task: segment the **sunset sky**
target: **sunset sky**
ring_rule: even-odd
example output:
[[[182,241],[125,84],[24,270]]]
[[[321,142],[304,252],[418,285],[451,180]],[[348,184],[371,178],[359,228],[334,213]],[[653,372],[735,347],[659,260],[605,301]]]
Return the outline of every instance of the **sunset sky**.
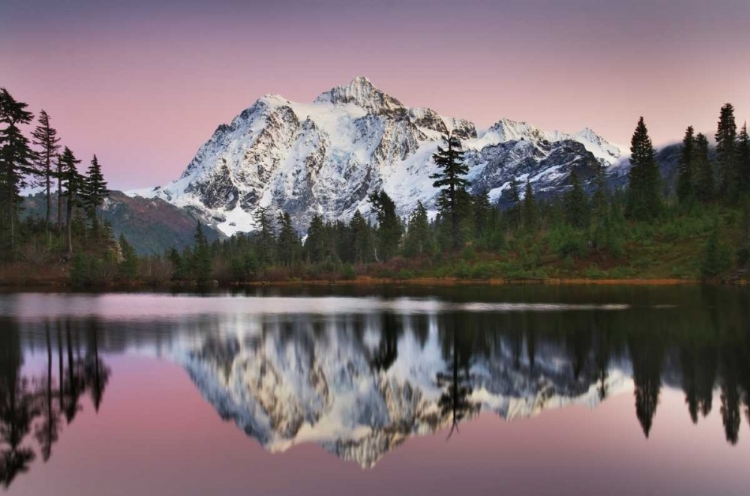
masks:
[[[277,93],[295,101],[311,101],[317,94],[362,74],[408,106],[427,106],[445,115],[467,118],[483,128],[504,117],[530,122],[542,128],[573,132],[587,126],[614,142],[627,145],[639,114],[644,116],[655,144],[678,140],[689,123],[701,131],[713,132],[721,104],[734,102],[740,123],[750,116],[750,0],[645,0],[623,1],[583,0],[430,0],[309,1],[171,0],[1,0],[0,5],[0,84],[35,111],[46,109],[64,141],[86,164],[96,152],[114,189],[146,187],[174,180],[220,123],[227,122],[265,93]]]

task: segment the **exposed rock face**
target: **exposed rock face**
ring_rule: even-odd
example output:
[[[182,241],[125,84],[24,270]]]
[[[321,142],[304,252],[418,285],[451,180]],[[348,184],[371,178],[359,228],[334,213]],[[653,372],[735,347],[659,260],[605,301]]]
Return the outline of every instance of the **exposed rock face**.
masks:
[[[484,132],[478,133],[474,124],[462,119],[445,117],[428,108],[410,108],[378,89],[366,78],[358,77],[349,84],[326,91],[309,104],[291,102],[277,95],[266,95],[228,124],[219,126],[210,140],[202,146],[179,179],[161,188],[130,192],[133,196],[159,197],[179,207],[190,207],[216,223],[225,234],[254,230],[253,214],[260,206],[289,212],[297,228],[304,231],[313,215],[321,214],[328,220],[348,220],[356,210],[369,214],[367,195],[382,188],[393,198],[401,215],[409,215],[419,200],[434,213],[437,192],[429,176],[436,171],[431,158],[444,137],[451,133],[460,137],[467,152],[472,193],[487,192],[493,201],[500,201],[513,178],[523,183],[528,179],[536,192],[548,196],[566,190],[570,171],[576,169],[582,178],[591,177],[599,166],[608,167],[620,160],[620,150],[587,128],[576,134],[543,131],[529,124],[503,119]]]

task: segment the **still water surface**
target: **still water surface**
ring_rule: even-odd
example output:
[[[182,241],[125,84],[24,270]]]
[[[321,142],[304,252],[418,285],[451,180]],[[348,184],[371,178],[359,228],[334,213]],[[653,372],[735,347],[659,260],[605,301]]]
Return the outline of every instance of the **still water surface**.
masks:
[[[744,289],[611,287],[467,287],[463,288],[359,288],[265,289],[233,294],[0,294],[0,485],[12,495],[256,494],[260,495],[489,494],[748,494],[750,475],[750,293]]]

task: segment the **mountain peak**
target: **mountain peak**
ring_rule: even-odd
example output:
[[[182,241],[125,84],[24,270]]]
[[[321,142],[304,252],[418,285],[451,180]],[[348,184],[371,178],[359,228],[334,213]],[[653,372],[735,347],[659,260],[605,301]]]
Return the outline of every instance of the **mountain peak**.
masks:
[[[361,76],[357,76],[348,84],[335,87],[317,97],[315,103],[347,104],[351,103],[371,112],[376,114],[384,111],[393,110],[404,106],[396,99],[378,89],[367,77]]]

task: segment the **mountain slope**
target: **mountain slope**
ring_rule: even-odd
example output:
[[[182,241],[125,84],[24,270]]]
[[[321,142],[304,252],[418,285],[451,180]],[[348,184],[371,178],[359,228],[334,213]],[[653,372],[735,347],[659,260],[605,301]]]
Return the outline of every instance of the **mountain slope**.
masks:
[[[201,215],[193,215],[188,210],[176,207],[160,198],[146,198],[135,196],[129,196],[119,191],[111,191],[109,197],[98,211],[100,216],[111,224],[116,237],[123,234],[140,255],[160,254],[173,247],[180,249],[193,244],[197,219]],[[43,218],[45,214],[46,203],[43,195],[40,193],[26,198],[23,207],[24,215]],[[224,236],[212,227],[204,225],[204,231],[210,241]],[[56,219],[56,195],[52,202],[53,210],[51,218]]]
[[[513,177],[522,182],[529,180],[541,196],[558,193],[567,187],[569,173],[575,169],[584,180],[593,176],[599,166],[609,167],[620,159],[620,150],[589,129],[571,135],[556,131],[543,131],[529,124],[502,119],[485,132],[478,132],[474,124],[466,120],[441,116],[431,109],[406,107],[398,100],[380,91],[366,78],[358,77],[348,84],[324,92],[311,103],[295,103],[276,95],[266,95],[236,117],[230,124],[218,126],[210,140],[201,147],[180,178],[163,187],[128,192],[133,197],[160,198],[177,206],[193,208],[227,234],[253,230],[255,213],[260,206],[290,212],[298,230],[305,230],[313,215],[321,213],[327,220],[348,219],[357,209],[368,214],[367,194],[382,188],[395,200],[400,215],[408,215],[420,200],[434,214],[436,191],[429,176],[436,171],[431,158],[444,136],[452,131],[463,140],[473,192],[488,192],[493,200],[501,200]]]

